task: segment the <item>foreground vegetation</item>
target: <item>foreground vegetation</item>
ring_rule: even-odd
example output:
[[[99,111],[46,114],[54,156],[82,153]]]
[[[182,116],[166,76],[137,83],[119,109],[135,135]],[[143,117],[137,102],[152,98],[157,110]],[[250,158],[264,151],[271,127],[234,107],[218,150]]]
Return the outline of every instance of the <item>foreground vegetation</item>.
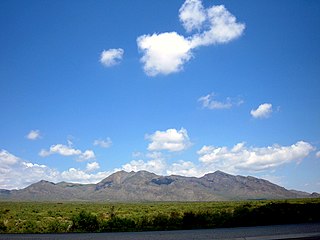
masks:
[[[179,202],[171,203],[97,203],[63,202],[65,203],[33,202],[0,202],[0,233],[48,233],[71,232],[92,232],[127,231],[169,230],[226,227],[280,224],[310,222],[320,222],[320,199],[294,199],[296,200],[274,201],[251,201],[229,202],[194,202],[183,203]]]

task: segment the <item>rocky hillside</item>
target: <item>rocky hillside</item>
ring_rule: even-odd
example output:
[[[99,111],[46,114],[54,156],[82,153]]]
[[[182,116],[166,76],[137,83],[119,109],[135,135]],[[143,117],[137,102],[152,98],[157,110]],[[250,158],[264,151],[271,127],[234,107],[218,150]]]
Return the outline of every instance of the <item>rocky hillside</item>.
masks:
[[[206,175],[200,178],[178,176],[174,175],[168,176],[160,176],[146,171],[132,172],[119,171],[113,174],[96,184],[78,184],[62,182],[56,184],[46,181],[41,181],[20,190],[0,190],[0,200],[35,201],[211,201],[234,200],[257,199],[279,199],[309,197],[319,197],[316,193],[310,194],[293,190],[289,190],[265,180],[252,177],[236,176],[217,171]]]

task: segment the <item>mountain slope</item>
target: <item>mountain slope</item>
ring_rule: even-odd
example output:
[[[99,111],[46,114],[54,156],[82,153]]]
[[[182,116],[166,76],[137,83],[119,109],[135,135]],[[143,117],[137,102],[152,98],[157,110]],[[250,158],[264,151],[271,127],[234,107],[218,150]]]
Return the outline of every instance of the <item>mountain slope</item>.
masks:
[[[265,180],[252,177],[236,176],[219,171],[207,174],[201,178],[177,176],[160,176],[146,171],[132,172],[119,171],[109,176],[96,184],[78,184],[62,182],[56,184],[45,181],[38,182],[20,190],[0,190],[0,200],[39,201],[210,201],[233,200],[258,199],[280,199],[319,196],[316,194],[308,194],[297,191],[289,190]]]

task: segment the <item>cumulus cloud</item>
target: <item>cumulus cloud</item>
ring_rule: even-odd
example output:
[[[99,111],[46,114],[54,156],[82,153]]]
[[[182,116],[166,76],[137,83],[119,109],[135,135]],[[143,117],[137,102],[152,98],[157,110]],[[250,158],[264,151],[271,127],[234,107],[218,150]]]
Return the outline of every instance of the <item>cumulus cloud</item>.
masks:
[[[92,172],[97,170],[101,167],[100,166],[98,162],[94,162],[90,163],[87,163],[86,167],[86,171],[88,172]]]
[[[188,33],[196,29],[199,31],[191,36],[186,37],[175,32],[170,32],[148,35],[143,35],[137,38],[137,45],[143,55],[140,61],[143,63],[145,73],[150,76],[155,76],[159,74],[163,74],[165,75],[181,71],[183,69],[183,65],[193,57],[192,50],[199,47],[208,45],[226,43],[240,36],[244,30],[245,25],[241,23],[237,23],[236,19],[223,5],[217,6],[213,6],[207,9],[204,8],[200,0],[186,0],[179,11],[179,18]]]
[[[86,150],[86,151],[82,153],[79,155],[79,159],[80,161],[84,161],[92,159],[96,158],[95,157],[95,155],[93,151],[91,150]]]
[[[64,156],[78,156],[78,160],[81,161],[93,159],[95,158],[95,155],[93,151],[91,150],[85,150],[83,153],[82,151],[78,149],[72,148],[70,144],[68,146],[61,144],[55,144],[57,145],[52,145],[49,150],[42,149],[39,153],[40,156],[45,157],[46,157],[53,154],[58,154]]]
[[[140,154],[136,157],[142,157],[142,158],[146,157],[145,161],[144,159],[133,160],[126,164],[122,165],[122,170],[130,172],[130,171],[134,171],[136,172],[142,170],[148,171],[151,172],[162,175],[166,173],[165,172],[167,165],[165,158],[161,152],[150,152],[146,154]]]
[[[95,173],[89,173],[88,171],[84,171],[80,169],[74,168],[69,168],[69,169],[60,173],[59,177],[59,181],[63,181],[75,183],[89,184],[90,183],[96,183],[100,181],[108,176],[114,172],[112,171],[103,171]]]
[[[26,187],[31,184],[37,182],[41,180],[45,180],[53,182],[57,182],[64,181],[78,183],[96,183],[100,181],[111,174],[115,171],[104,171],[92,173],[100,168],[99,163],[96,162],[88,163],[85,170],[74,168],[70,168],[67,170],[61,172],[55,169],[49,167],[43,164],[39,164],[30,162],[22,159],[12,154],[5,150],[1,150],[0,155],[0,189],[20,189]]]
[[[259,105],[260,106],[256,109],[252,109],[250,112],[250,114],[253,116],[251,117],[258,118],[266,118],[270,117],[271,114],[273,110],[272,109],[272,104],[268,103],[266,103]]]
[[[168,168],[166,172],[167,175],[179,175],[192,177],[191,176],[199,177],[203,176],[206,172],[201,166],[197,165],[196,166],[193,162],[180,160],[180,161],[172,163]]]
[[[242,104],[244,100],[240,99],[233,99],[229,97],[227,97],[225,101],[219,101],[215,99],[215,94],[212,93],[205,96],[200,97],[198,100],[202,105],[203,108],[211,109],[229,109],[234,106],[238,106]]]
[[[182,36],[174,32],[167,32],[165,33],[149,35],[145,35],[138,37],[137,42],[139,48],[143,54],[141,61],[144,65],[144,70],[146,74],[150,76],[154,76],[160,73],[166,75],[172,73],[177,72],[181,70],[184,63],[190,60],[192,56],[190,51],[191,49],[189,41]]]
[[[1,150],[0,155],[0,188],[5,189],[13,189],[25,187],[30,184],[43,179],[53,180],[57,175],[57,170],[51,169],[44,165],[38,164],[33,163],[25,161],[14,155],[5,150]]]
[[[163,174],[164,171],[166,166],[166,162],[162,159],[154,159],[152,160],[147,161],[141,160],[133,160],[128,163],[123,165],[122,168],[125,171],[129,171],[127,172],[133,171],[137,172],[138,171],[143,170],[152,172],[158,174]]]
[[[41,137],[40,132],[39,130],[32,130],[27,134],[26,138],[30,140],[36,140],[40,138]]]
[[[12,165],[18,162],[19,158],[18,158],[12,154],[7,151],[2,149],[0,152],[0,164],[1,164],[0,166],[8,165]]]
[[[176,175],[202,177],[207,171],[199,165],[195,165],[195,164],[189,161],[185,161],[181,160],[170,164],[167,163],[166,159],[162,158],[158,159],[143,160],[141,159],[137,160],[133,160],[128,163],[124,164],[121,169],[128,172],[133,171],[135,172],[143,170],[147,171],[152,172],[159,175]]]
[[[123,57],[124,51],[123,49],[119,48],[117,49],[111,49],[102,51],[100,58],[100,61],[104,66],[109,67],[119,64]]]
[[[222,4],[218,6],[214,6],[206,10],[206,22],[209,27],[205,30],[192,36],[190,40],[192,47],[193,48],[215,44],[220,44],[229,42],[241,36],[245,28],[245,25],[241,23],[237,23],[236,17],[231,14]]]
[[[203,146],[198,152],[199,156],[199,161],[209,166],[209,168],[235,173],[241,171],[247,171],[251,172],[267,170],[271,170],[281,165],[292,162],[298,162],[309,155],[314,149],[312,145],[304,141],[300,141],[290,146],[286,146],[274,145],[266,147],[246,147],[244,143],[238,143],[230,149],[227,147]]]
[[[320,152],[319,150],[316,154],[316,157],[319,158],[320,158]]]
[[[103,139],[99,139],[95,140],[93,144],[94,146],[98,146],[104,148],[109,148],[112,144],[112,142],[110,138],[108,138],[104,140]]]
[[[138,159],[133,160],[128,163],[124,164],[121,169],[127,171],[133,171],[138,172],[136,171],[144,170],[152,172],[161,175],[176,175],[191,176],[195,176],[199,177],[204,175],[206,172],[204,168],[200,165],[196,165],[195,163],[188,161],[181,160],[170,163],[166,162],[171,158],[170,154],[166,154],[162,152],[149,152],[145,154],[139,152],[139,154],[134,154],[133,157]]]
[[[186,0],[179,10],[179,17],[185,29],[189,32],[190,32],[196,29],[199,30],[201,29],[203,24],[206,20],[207,18],[205,10],[200,0]]]
[[[188,148],[191,144],[189,137],[187,133],[187,129],[182,128],[178,131],[175,129],[168,129],[165,131],[157,131],[153,134],[145,136],[147,137],[145,138],[151,141],[148,146],[148,150],[151,151],[157,151],[166,150],[172,152],[177,152],[182,151]]]

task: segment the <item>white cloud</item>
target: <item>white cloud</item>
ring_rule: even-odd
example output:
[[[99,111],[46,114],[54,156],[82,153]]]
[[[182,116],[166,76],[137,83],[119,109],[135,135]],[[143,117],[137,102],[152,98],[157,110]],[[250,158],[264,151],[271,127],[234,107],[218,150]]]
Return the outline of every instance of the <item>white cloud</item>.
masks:
[[[95,159],[95,155],[93,151],[91,150],[87,150],[84,152],[80,151],[82,150],[72,148],[69,142],[69,146],[68,146],[61,144],[52,145],[48,151],[44,149],[42,149],[39,153],[40,156],[45,157],[46,157],[53,154],[58,154],[64,156],[78,156],[78,160],[82,161],[83,160]]]
[[[37,182],[41,180],[45,180],[53,182],[57,182],[64,181],[78,183],[95,183],[100,181],[104,178],[108,176],[115,171],[105,171],[94,173],[89,173],[97,170],[101,166],[96,162],[88,163],[85,170],[71,168],[65,171],[60,172],[45,165],[41,164],[33,163],[22,159],[13,155],[5,150],[1,150],[0,155],[0,189],[20,189],[28,186],[33,183]]]
[[[167,161],[171,156],[166,156],[161,152],[149,152],[145,154],[141,153],[136,157],[142,157],[138,160],[132,160],[131,162],[127,163],[122,166],[122,170],[129,171],[133,171],[138,172],[136,171],[144,170],[152,172],[161,175],[176,175],[191,176],[195,176],[199,177],[207,173],[204,168],[189,161],[185,161],[181,160],[168,164]]]
[[[137,42],[139,49],[143,52],[143,56],[140,61],[144,64],[144,70],[146,74],[150,76],[154,76],[160,73],[166,75],[172,73],[177,72],[181,70],[184,63],[190,60],[192,56],[190,49],[190,45],[189,41],[182,36],[174,32],[167,32],[165,33],[149,35],[145,35],[138,37]]]
[[[119,64],[123,57],[124,51],[123,49],[119,48],[117,49],[113,49],[105,50],[101,53],[100,60],[100,61],[104,66],[109,67]]]
[[[207,23],[202,26],[208,25],[209,27],[208,29],[196,34],[191,37],[191,42],[192,48],[194,48],[202,46],[206,46],[214,44],[220,44],[229,42],[241,36],[245,28],[244,24],[236,22],[236,17],[231,14],[222,4],[218,6],[213,6],[210,8],[206,9]]]
[[[151,135],[147,135],[146,138],[147,139],[151,141],[148,146],[148,150],[151,151],[157,151],[166,150],[171,152],[175,152],[182,151],[188,148],[191,144],[189,137],[187,133],[187,129],[182,128],[178,131],[175,129],[168,129],[165,131],[157,131],[153,134]]]
[[[33,163],[25,161],[14,155],[5,150],[1,150],[0,155],[0,173],[1,177],[0,180],[0,188],[5,189],[13,189],[25,187],[33,183],[42,179],[53,180],[57,177],[57,170],[51,169],[44,165],[38,164]]]
[[[158,174],[164,174],[167,166],[166,161],[161,152],[150,152],[145,155],[149,160],[143,160],[141,159],[137,160],[133,160],[126,164],[122,165],[122,170],[130,172],[130,171],[134,171],[136,172],[142,170],[149,171]],[[145,154],[140,153],[137,157],[144,157],[144,155]]]
[[[320,152],[319,150],[316,154],[316,157],[319,158],[320,158]]]
[[[18,158],[7,151],[5,150],[1,150],[0,153],[0,166],[8,165],[12,165],[18,162],[19,160],[19,158]]]
[[[99,169],[100,167],[99,163],[97,162],[93,162],[91,163],[87,163],[86,167],[86,171],[89,172],[91,172]]]
[[[131,171],[135,171],[136,172],[142,170],[149,171],[158,174],[163,174],[166,166],[166,164],[165,160],[161,159],[154,159],[152,160],[147,161],[141,160],[133,160],[130,162],[122,166],[122,169],[129,172]]]
[[[44,149],[40,151],[39,155],[43,157],[50,156],[48,155],[54,154],[58,154],[64,156],[80,155],[81,154],[81,150],[70,148],[72,147],[61,144],[55,144],[57,145],[52,145],[49,150],[49,151],[44,150]]]
[[[226,9],[224,6],[214,6],[208,9],[204,9],[200,0],[186,0],[179,11],[180,20],[185,28],[189,32],[196,29],[200,32],[188,37],[186,37],[175,32],[168,32],[150,35],[143,35],[137,38],[137,45],[143,54],[141,61],[144,65],[144,70],[147,75],[154,76],[161,74],[165,75],[181,71],[183,69],[183,65],[193,57],[192,50],[197,47],[215,44],[226,43],[240,36],[244,30],[245,24],[237,23],[235,17],[230,13]]]
[[[93,145],[95,146],[99,146],[103,148],[109,148],[112,144],[112,142],[110,138],[108,138],[104,140],[102,139],[98,139],[94,141]]]
[[[186,0],[179,10],[179,17],[185,29],[189,32],[196,29],[199,30],[201,29],[203,24],[206,20],[207,16],[201,1],[197,0]]]
[[[202,105],[203,108],[214,109],[229,109],[234,106],[238,106],[242,104],[244,101],[240,99],[233,99],[229,97],[224,101],[218,101],[214,99],[215,95],[215,94],[212,93],[205,96],[200,97],[198,100]]]
[[[290,146],[286,146],[274,145],[266,147],[256,148],[258,147],[246,147],[244,143],[239,143],[230,149],[227,147],[203,146],[198,152],[199,156],[199,161],[207,165],[208,168],[235,173],[242,171],[247,171],[251,172],[269,170],[275,169],[278,166],[292,162],[298,162],[309,155],[314,149],[312,145],[304,141],[300,141]]]
[[[85,184],[92,183],[96,183],[100,181],[108,176],[114,172],[112,171],[105,171],[94,173],[89,173],[86,171],[74,168],[71,168],[66,171],[61,172],[60,176],[59,177],[59,181],[63,181],[75,183],[80,183]]]
[[[266,103],[259,105],[260,106],[256,109],[252,109],[250,112],[251,115],[255,118],[268,118],[271,114],[273,110],[272,109],[272,104],[268,103]]]
[[[173,175],[192,176],[200,177],[202,176],[206,173],[200,166],[196,166],[193,162],[180,160],[180,161],[173,163],[168,168],[166,172],[167,175]]]
[[[84,161],[88,160],[96,158],[95,157],[95,155],[93,151],[91,150],[86,150],[86,151],[80,154],[79,159],[80,161]]]
[[[27,139],[32,140],[36,140],[40,138],[41,137],[40,132],[39,130],[31,130],[26,137]]]

